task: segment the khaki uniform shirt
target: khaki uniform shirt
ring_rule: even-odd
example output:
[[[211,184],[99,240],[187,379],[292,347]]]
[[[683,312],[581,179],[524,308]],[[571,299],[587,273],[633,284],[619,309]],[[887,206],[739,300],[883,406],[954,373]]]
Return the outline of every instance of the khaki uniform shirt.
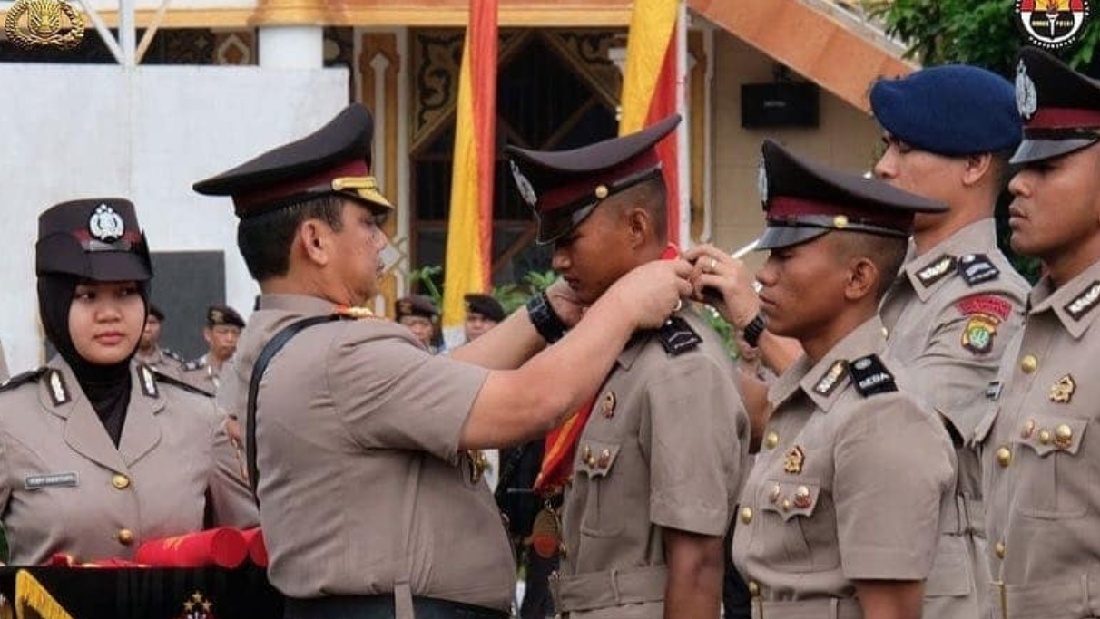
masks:
[[[191,382],[183,378],[182,361],[174,353],[162,348],[158,344],[149,355],[143,355],[140,351],[135,353],[134,360],[138,363],[145,364],[170,377],[179,380],[190,383]]]
[[[1096,380],[1100,359],[1100,266],[1099,262],[1056,290],[1048,279],[1041,280],[1030,294],[1024,330],[1006,357],[997,381],[988,387],[992,413],[978,429],[976,439],[984,442],[983,457],[990,569],[996,582],[1005,584],[990,589],[997,617],[1058,619],[1100,616],[1100,381]]]
[[[989,577],[985,555],[984,512],[981,491],[981,473],[977,451],[965,446],[965,437],[970,437],[987,410],[984,387],[995,377],[1007,345],[1021,328],[1027,285],[997,247],[994,219],[985,219],[965,227],[922,256],[909,258],[882,304],[883,323],[889,331],[887,353],[904,367],[912,394],[940,413],[949,425],[955,444],[958,463],[957,508],[947,511],[937,560],[925,588],[925,616],[943,619],[972,619],[983,612]]]
[[[212,394],[216,394],[220,384],[220,370],[216,370],[213,365],[209,363],[208,355],[203,355],[199,359],[183,364],[181,372],[182,380],[202,390]]]
[[[954,452],[942,423],[902,388],[864,395],[856,384],[871,390],[893,386],[894,378],[883,361],[868,365],[866,356],[883,352],[885,345],[881,323],[876,316],[848,335],[815,365],[804,356],[775,382],[769,395],[775,407],[764,436],[762,448],[742,492],[732,548],[734,563],[749,586],[754,616],[775,619],[787,617],[861,618],[853,581],[863,579],[920,580],[928,577],[936,551],[941,510],[954,503]]]
[[[0,343],[0,382],[7,380],[10,376],[2,343]]]
[[[557,610],[575,618],[618,617],[661,618],[667,573],[662,533],[666,527],[719,538],[726,534],[741,482],[748,465],[749,423],[735,385],[733,360],[712,328],[697,314],[687,311],[680,314],[703,340],[697,348],[674,355],[667,354],[653,331],[637,337],[621,354],[595,400],[593,411],[578,441],[572,485],[566,489],[563,524],[564,542],[556,588]]]
[[[403,326],[378,320],[338,321],[309,327],[292,338],[268,366],[259,391],[256,434],[260,514],[270,557],[269,578],[286,595],[302,598],[341,594],[388,594],[406,582],[413,594],[507,610],[514,594],[514,562],[501,517],[485,481],[473,479],[467,454],[458,449],[460,433],[488,371],[444,356],[431,356]],[[266,295],[243,333],[237,353],[236,374],[248,377],[263,346],[284,327],[306,317],[331,314],[334,305],[314,296]]]
[[[0,394],[0,506],[10,551],[10,564],[38,565],[56,553],[69,553],[82,560],[116,557],[130,559],[138,546],[146,541],[203,530],[205,511],[209,510],[214,524],[249,528],[258,525],[257,511],[241,474],[242,470],[210,398],[155,379],[149,369],[135,365],[132,391],[119,446],[115,447],[68,365],[58,356],[37,379],[12,385]]]

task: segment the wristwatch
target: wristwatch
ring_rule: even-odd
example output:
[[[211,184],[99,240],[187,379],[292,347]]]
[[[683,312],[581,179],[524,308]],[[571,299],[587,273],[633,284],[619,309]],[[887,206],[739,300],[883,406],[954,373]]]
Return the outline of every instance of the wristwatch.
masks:
[[[754,318],[742,329],[743,338],[748,344],[754,348],[758,346],[759,339],[765,329],[765,323],[762,313],[758,312]]]
[[[557,342],[564,337],[568,328],[554,310],[545,292],[542,292],[529,300],[526,306],[530,320],[538,333],[550,344]]]

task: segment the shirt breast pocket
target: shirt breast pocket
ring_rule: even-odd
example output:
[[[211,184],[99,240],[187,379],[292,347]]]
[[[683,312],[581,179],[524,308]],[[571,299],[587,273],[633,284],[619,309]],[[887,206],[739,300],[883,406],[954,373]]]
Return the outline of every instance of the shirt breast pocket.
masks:
[[[1086,498],[1091,491],[1093,466],[1078,455],[1085,437],[1089,420],[1050,416],[1038,421],[1033,419],[1025,421],[1015,440],[1014,459],[1011,466],[1016,468],[1018,486],[1016,493],[1018,507],[1023,515],[1036,518],[1063,519],[1084,516],[1087,510]]]
[[[837,541],[835,512],[828,494],[816,480],[807,479],[787,480],[771,479],[762,487],[765,495],[759,503],[762,507],[765,528],[763,534],[768,545],[779,544],[774,555],[777,561],[793,572],[812,572],[839,567],[840,559]]]
[[[624,508],[624,497],[618,496],[623,489],[622,480],[617,479],[615,472],[622,450],[620,443],[590,440],[585,442],[580,450],[577,474],[586,477],[588,481],[588,492],[586,506],[581,525],[582,534],[592,537],[615,537],[623,531],[623,514],[616,512]]]

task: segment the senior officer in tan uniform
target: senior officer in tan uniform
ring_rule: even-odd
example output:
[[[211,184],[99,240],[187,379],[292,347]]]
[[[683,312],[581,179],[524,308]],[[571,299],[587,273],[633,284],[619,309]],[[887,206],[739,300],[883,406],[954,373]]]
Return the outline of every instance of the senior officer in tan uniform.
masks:
[[[758,276],[763,310],[773,332],[798,339],[806,353],[773,384],[770,394],[774,407],[758,458],[742,493],[732,549],[735,564],[749,585],[754,617],[773,619],[814,617],[892,619],[921,616],[922,582],[930,572],[937,545],[941,510],[954,504],[954,454],[943,426],[905,387],[904,376],[895,377],[898,365],[881,358],[887,344],[876,312],[879,300],[903,259],[914,213],[941,210],[940,205],[873,180],[828,170],[765,141],[762,190],[768,224],[758,246],[772,252]]]
[[[875,166],[875,174],[892,185],[948,205],[946,213],[916,214],[908,258],[879,310],[889,334],[888,353],[905,366],[913,392],[943,417],[956,448],[958,475],[957,507],[946,511],[939,553],[926,587],[925,617],[970,619],[986,612],[988,574],[979,457],[966,443],[987,410],[983,388],[994,378],[1007,346],[1021,327],[1027,284],[998,248],[994,208],[1006,180],[1008,156],[1018,143],[1021,129],[1012,85],[999,75],[968,65],[949,65],[925,69],[900,80],[880,80],[871,88],[870,99],[873,113],[883,128],[886,150]]]
[[[999,378],[988,386],[991,414],[978,430],[975,440],[984,444],[983,465],[990,566],[994,581],[990,593],[994,608],[993,617],[1008,619],[1075,619],[1100,616],[1100,389],[1095,372],[1100,363],[1100,237],[1100,83],[1077,73],[1043,51],[1024,49],[1017,64],[1017,99],[1024,122],[1024,139],[1012,161],[1023,166],[1009,184],[1015,198],[1009,208],[1014,251],[1041,259],[1045,275],[1029,293],[1024,330],[1007,354]]]
[[[638,333],[619,356],[592,403],[573,423],[583,424],[573,461],[572,485],[566,485],[560,569],[550,583],[557,612],[575,619],[614,617],[660,618],[718,617],[720,605],[724,537],[748,461],[749,424],[735,386],[733,364],[718,335],[697,312],[684,309],[659,330]],[[668,256],[666,190],[655,145],[675,128],[681,119],[674,115],[643,131],[569,151],[543,152],[507,147],[518,188],[539,217],[538,243],[554,243],[553,268],[567,281],[582,304],[595,303],[615,281],[637,266]]]
[[[129,200],[110,198],[63,202],[40,216],[36,260],[40,315],[46,333],[60,354],[44,367],[13,378],[0,391],[0,512],[10,551],[9,564],[38,565],[58,552],[84,560],[114,557],[130,558],[141,542],[199,531],[208,523],[245,527],[257,525],[258,515],[211,399],[145,365],[130,363],[142,332],[152,271],[146,243]],[[212,522],[204,522],[204,511],[212,516]]]
[[[486,335],[446,356],[429,355],[402,326],[379,320],[348,321],[345,317],[370,313],[360,307],[377,295],[386,237],[380,226],[392,208],[368,172],[372,122],[365,108],[353,104],[316,132],[194,186],[201,194],[230,195],[241,221],[238,236],[243,257],[264,294],[242,338],[237,367],[238,379],[249,376],[248,436],[251,480],[255,484],[270,558],[269,576],[274,586],[288,596],[286,617],[506,617],[515,590],[511,549],[490,491],[476,476],[465,450],[501,447],[531,439],[557,425],[593,391],[635,329],[662,324],[689,289],[690,266],[681,260],[645,266],[624,278],[563,338],[564,324],[577,320],[581,312],[562,285],[555,286]],[[303,330],[283,341],[292,323]],[[546,340],[562,340],[542,353]]]

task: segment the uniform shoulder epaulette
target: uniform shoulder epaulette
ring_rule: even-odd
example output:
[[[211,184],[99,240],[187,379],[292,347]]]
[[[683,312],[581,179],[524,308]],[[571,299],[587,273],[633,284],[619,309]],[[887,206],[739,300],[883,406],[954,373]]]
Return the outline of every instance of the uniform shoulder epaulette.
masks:
[[[163,355],[176,361],[182,364],[186,362],[184,360],[180,355],[169,349],[162,349]]]
[[[33,370],[21,373],[12,377],[0,384],[0,393],[14,389],[23,384],[31,382],[35,382],[41,378],[48,369],[44,366]]]
[[[666,353],[672,356],[676,356],[694,349],[703,341],[701,337],[681,316],[673,316],[660,327],[657,332],[657,337]]]
[[[873,354],[853,360],[849,366],[853,384],[858,392],[865,398],[875,394],[894,392],[898,391],[894,376],[890,373],[877,355]]]
[[[173,377],[155,368],[150,368],[151,372],[158,383],[163,383],[172,385],[193,393],[204,396],[214,398],[215,394],[191,384]]]
[[[192,361],[183,363],[182,368],[183,371],[195,371],[203,369],[206,365],[202,359],[197,359]]]
[[[960,275],[969,286],[975,286],[982,283],[995,280],[999,277],[1000,271],[985,254],[969,254],[959,258],[958,263],[958,271]]]

